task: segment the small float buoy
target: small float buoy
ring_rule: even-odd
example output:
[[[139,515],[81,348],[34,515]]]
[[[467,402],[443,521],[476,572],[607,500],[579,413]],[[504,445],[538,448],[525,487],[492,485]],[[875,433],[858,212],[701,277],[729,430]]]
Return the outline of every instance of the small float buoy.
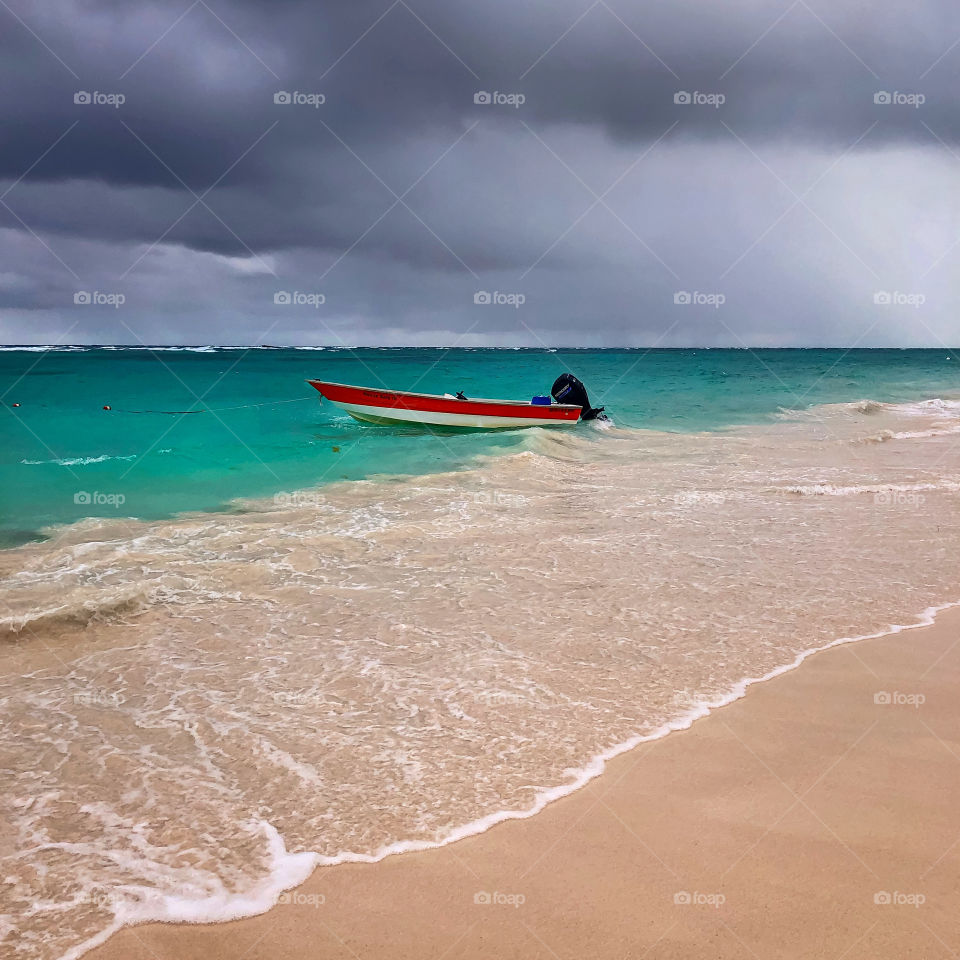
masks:
[[[110,405],[104,405],[102,409],[105,411],[109,411],[112,409]]]

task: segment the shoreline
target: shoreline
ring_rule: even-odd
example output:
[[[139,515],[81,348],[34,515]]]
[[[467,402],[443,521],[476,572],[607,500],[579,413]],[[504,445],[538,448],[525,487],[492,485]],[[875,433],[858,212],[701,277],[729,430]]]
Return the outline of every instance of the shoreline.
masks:
[[[517,830],[539,834],[564,820],[570,805],[582,806],[584,796],[603,791],[613,774],[636,755],[639,766],[641,755],[658,744],[675,744],[669,752],[683,753],[693,748],[685,746],[696,733],[696,739],[713,738],[731,711],[745,712],[749,721],[752,714],[763,712],[763,706],[756,703],[761,691],[768,691],[762,700],[770,700],[771,691],[786,687],[790,696],[791,677],[796,687],[811,686],[810,673],[829,672],[829,668],[795,670],[816,654],[815,665],[857,646],[874,652],[878,645],[897,646],[900,633],[910,632],[920,647],[942,644],[945,635],[960,633],[960,612],[947,612],[960,604],[956,601],[926,609],[914,624],[892,626],[875,634],[837,639],[821,647],[802,652],[791,662],[761,677],[740,681],[726,698],[700,707],[649,735],[630,739],[593,758],[570,783],[543,791],[528,810],[498,812],[454,830],[439,843],[413,841],[392,845],[374,855],[347,854],[333,859],[307,853],[288,855],[302,860],[311,857],[309,877],[300,885],[274,884],[270,894],[275,906],[240,919],[203,924],[201,916],[187,923],[165,923],[149,922],[121,928],[100,945],[84,950],[82,955],[101,960],[123,956],[228,956],[230,950],[220,953],[220,942],[231,943],[238,929],[278,923],[290,913],[298,915],[297,924],[326,926],[327,889],[331,883],[354,883],[353,871],[379,871],[383,878],[400,870],[402,885],[421,872],[424,859],[441,858],[428,864],[428,869],[443,870],[462,860],[458,851],[480,843],[496,851],[517,840]],[[283,956],[308,956],[313,939],[305,934],[305,943],[284,942]],[[417,923],[412,923],[409,932],[411,948],[418,949]],[[960,680],[960,652],[949,662],[955,676]],[[893,650],[893,656],[907,661],[916,649]],[[432,924],[426,913],[421,918],[422,933]],[[667,733],[687,731],[686,738],[667,737]],[[621,776],[609,791],[614,795],[625,776]],[[379,915],[385,908],[371,903],[369,908]],[[430,892],[439,897],[445,892],[442,885]],[[758,688],[748,699],[744,696],[750,687]],[[945,845],[954,842],[952,836],[942,838]],[[575,865],[564,872],[577,876]],[[708,897],[727,897],[719,890]],[[945,648],[941,655],[946,659],[951,651]],[[396,853],[408,853],[414,856],[396,857]],[[364,882],[371,882],[371,874],[365,874]],[[516,892],[526,902],[527,894]],[[141,948],[149,942],[150,952]],[[699,894],[693,891],[694,905]]]

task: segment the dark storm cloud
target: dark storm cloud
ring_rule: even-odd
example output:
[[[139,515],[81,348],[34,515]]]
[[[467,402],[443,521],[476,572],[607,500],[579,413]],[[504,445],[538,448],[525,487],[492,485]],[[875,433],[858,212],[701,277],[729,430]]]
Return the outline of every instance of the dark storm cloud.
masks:
[[[205,340],[231,340],[227,328],[255,338],[272,290],[295,281],[335,290],[327,320],[305,331],[280,312],[281,328],[320,340],[326,323],[376,336],[478,335],[469,295],[480,288],[528,290],[526,319],[488,312],[478,327],[495,340],[535,328],[547,339],[644,337],[675,322],[662,308],[683,285],[745,283],[745,268],[730,266],[745,251],[768,258],[769,277],[796,291],[783,315],[834,308],[856,286],[858,299],[887,281],[886,253],[871,249],[873,228],[851,243],[859,218],[880,222],[885,201],[864,171],[848,185],[865,196],[840,229],[784,221],[807,245],[765,230],[790,206],[828,220],[843,203],[801,196],[831,164],[870,154],[886,158],[876,169],[904,171],[960,142],[953,100],[960,57],[960,14],[948,0],[875,10],[858,3],[757,2],[593,3],[348,2],[62,3],[38,7],[16,0],[0,10],[0,194],[0,241],[10,277],[0,287],[6,338],[31,308],[56,323],[58,305],[73,291],[99,283],[130,290],[128,321],[175,338],[205,323]],[[743,288],[744,335],[759,337],[771,291]],[[827,289],[797,282],[798,261],[831,275]],[[523,95],[523,106],[473,103],[477,91]],[[321,106],[274,103],[277,91],[325,95]],[[122,105],[74,103],[77,91],[124,97]],[[721,324],[690,318],[679,326],[695,340]],[[857,279],[849,283],[823,264],[823,245]],[[770,336],[789,340],[797,332],[787,325]],[[909,205],[888,229],[902,232]],[[806,158],[787,177],[791,154]],[[928,260],[942,253],[937,232]]]
[[[875,142],[898,138],[930,140],[918,117],[951,142],[958,131],[952,100],[960,57],[948,47],[960,32],[960,13],[945,0],[876,9],[848,2],[817,11],[805,2],[712,3],[690,0],[658,8],[638,3],[612,4],[420,3],[413,6],[381,2],[193,5],[180,9],[144,4],[37,7],[21,3],[22,26],[10,12],[0,40],[5,140],[0,173],[16,177],[73,121],[82,119],[66,150],[53,152],[33,173],[37,177],[94,176],[118,183],[170,184],[170,175],[116,122],[122,119],[152,142],[158,152],[195,190],[208,185],[278,116],[270,98],[278,88],[323,89],[328,101],[313,122],[283,123],[265,149],[231,172],[227,183],[273,179],[277,157],[306,144],[333,153],[333,143],[320,119],[350,139],[383,141],[432,127],[454,130],[477,115],[471,96],[478,89],[524,92],[527,120],[547,119],[599,125],[615,136],[640,139],[660,135],[668,124],[679,119],[683,136],[726,137],[720,118],[747,137],[798,137],[847,142],[878,120]],[[123,111],[74,109],[72,93],[87,86],[126,95]],[[924,94],[926,110],[877,109],[873,96],[881,90]],[[678,109],[672,98],[678,90],[724,94],[724,110]]]

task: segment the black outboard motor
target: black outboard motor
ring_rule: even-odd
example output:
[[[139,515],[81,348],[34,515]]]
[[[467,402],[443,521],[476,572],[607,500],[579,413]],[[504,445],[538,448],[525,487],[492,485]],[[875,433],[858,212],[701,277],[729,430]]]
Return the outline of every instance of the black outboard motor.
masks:
[[[603,414],[604,407],[596,408],[590,407],[587,392],[582,382],[576,377],[569,373],[563,373],[554,383],[551,390],[552,397],[559,403],[576,405],[582,408],[580,419],[583,421],[597,419],[605,420],[608,418]]]

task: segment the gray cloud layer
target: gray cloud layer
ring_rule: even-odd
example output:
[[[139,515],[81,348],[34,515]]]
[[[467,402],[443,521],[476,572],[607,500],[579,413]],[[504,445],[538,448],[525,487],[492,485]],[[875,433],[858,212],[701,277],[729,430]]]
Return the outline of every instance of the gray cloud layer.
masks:
[[[946,0],[874,11],[858,3],[769,2],[581,3],[349,2],[198,2],[178,8],[146,3],[15,3],[0,11],[0,123],[5,134],[0,159],[0,337],[7,342],[243,342],[671,344],[941,343],[952,339],[958,288],[951,276],[960,219],[952,202],[960,158],[955,92],[960,51],[960,9]],[[72,303],[76,291],[123,292],[122,308]],[[522,293],[522,307],[474,305],[477,290]],[[322,307],[274,304],[279,290],[324,293]],[[324,95],[323,105],[274,103],[277,91]],[[522,105],[474,103],[477,91],[523,96]],[[673,303],[683,293],[721,294],[723,304]],[[74,102],[77,91],[125,98],[122,104]]]

